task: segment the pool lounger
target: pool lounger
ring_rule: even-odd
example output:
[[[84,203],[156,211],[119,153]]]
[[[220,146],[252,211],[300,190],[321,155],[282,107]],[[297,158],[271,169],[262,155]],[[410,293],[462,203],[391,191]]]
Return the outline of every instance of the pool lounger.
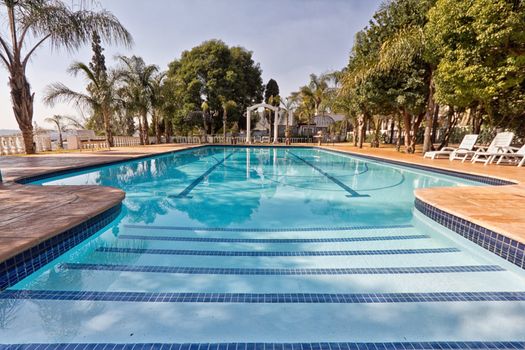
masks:
[[[458,148],[449,147],[445,147],[438,151],[431,151],[425,153],[424,158],[429,158],[433,159],[438,158],[442,156],[449,158],[450,160],[459,159],[463,159],[465,152],[471,151],[474,147],[477,140],[478,136],[477,134],[468,134],[470,135],[465,135],[461,143]]]

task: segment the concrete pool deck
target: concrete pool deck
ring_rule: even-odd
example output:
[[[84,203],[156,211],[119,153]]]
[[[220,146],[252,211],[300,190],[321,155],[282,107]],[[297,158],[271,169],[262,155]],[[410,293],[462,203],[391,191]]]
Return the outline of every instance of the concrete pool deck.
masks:
[[[124,199],[125,193],[119,189],[97,186],[48,186],[44,187],[18,184],[13,181],[23,178],[62,170],[109,163],[189,148],[196,146],[171,144],[120,148],[109,151],[44,154],[32,156],[12,156],[0,157],[0,167],[5,184],[0,185],[0,262],[5,260],[68,229],[77,225],[118,204]],[[438,208],[519,241],[525,244],[525,168],[476,164],[424,159],[419,155],[409,155],[397,152],[390,148],[373,149],[369,148],[359,149],[343,144],[322,147],[329,149],[372,156],[444,169],[507,179],[520,183],[519,185],[451,188],[421,189],[416,191],[416,196],[426,202]]]

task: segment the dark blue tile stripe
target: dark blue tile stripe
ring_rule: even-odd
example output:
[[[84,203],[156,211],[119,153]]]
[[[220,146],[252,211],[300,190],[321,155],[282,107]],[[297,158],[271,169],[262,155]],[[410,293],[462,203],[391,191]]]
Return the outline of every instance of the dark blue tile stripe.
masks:
[[[329,174],[324,171],[315,165],[301,157],[292,152],[287,152],[297,159],[301,161],[314,169],[318,172],[320,173],[350,194],[349,197],[369,197],[369,195],[362,195],[357,192],[336,178]]]
[[[347,294],[305,293],[269,293],[265,294],[251,293],[181,293],[159,292],[110,292],[88,291],[63,291],[41,290],[6,290],[0,293],[0,299],[62,300],[75,301],[81,300],[102,301],[169,303],[310,303],[343,303],[347,304],[376,303],[411,303],[434,302],[518,301],[525,301],[525,292],[446,292],[424,293],[369,293]]]
[[[382,241],[399,240],[426,239],[431,237],[428,235],[404,235],[382,236],[358,237],[325,238],[312,238],[290,239],[258,239],[236,238],[217,238],[195,237],[158,236],[150,235],[119,235],[117,239],[138,240],[169,241],[196,242],[231,243],[274,243],[278,244],[295,243],[327,243],[350,242]]]
[[[181,192],[177,195],[171,195],[167,197],[176,198],[181,198],[188,197],[189,193],[197,186],[208,176],[218,167],[221,165],[229,158],[235,153],[238,151],[234,151],[225,156],[223,159],[219,160],[205,172],[197,178]]]
[[[488,350],[501,349],[506,350],[525,349],[525,341],[432,341],[428,342],[330,342],[308,343],[146,343],[58,343],[0,344],[0,350],[96,350],[211,350],[410,350],[441,350],[445,349],[474,350]]]
[[[519,242],[510,238],[463,219],[439,209],[416,198],[415,203],[415,208],[433,220],[459,234],[491,252],[524,269],[525,269],[525,244]]]
[[[80,270],[115,271],[184,274],[203,274],[226,275],[350,275],[373,274],[418,274],[441,273],[495,272],[504,271],[502,267],[495,265],[446,266],[412,267],[359,268],[229,268],[195,267],[159,266],[147,266],[125,265],[71,263],[64,263],[60,265],[60,269]]]
[[[385,229],[408,228],[414,227],[410,224],[388,225],[370,225],[354,226],[332,227],[315,227],[289,228],[241,228],[219,227],[197,227],[177,226],[155,225],[124,224],[125,228],[157,230],[192,231],[204,231],[209,232],[211,231],[224,232],[300,232],[331,231],[342,231],[365,230]]]
[[[121,204],[119,204],[75,227],[53,237],[3,262],[0,262],[0,291],[15,284],[24,278],[91,236],[115,219],[121,213]]]
[[[0,350],[85,350],[202,350],[410,350],[441,350],[445,349],[486,350],[502,349],[504,350],[525,349],[525,341],[431,341],[429,342],[331,342],[307,343],[146,343],[58,343],[0,344]]]
[[[205,256],[237,256],[254,257],[269,256],[273,257],[282,256],[349,256],[372,255],[386,255],[409,254],[423,254],[446,253],[453,253],[461,251],[457,248],[435,248],[413,249],[372,250],[351,250],[329,251],[221,251],[199,250],[156,249],[130,248],[108,247],[101,247],[95,250],[98,252],[113,253],[153,254],[166,255],[182,255]]]

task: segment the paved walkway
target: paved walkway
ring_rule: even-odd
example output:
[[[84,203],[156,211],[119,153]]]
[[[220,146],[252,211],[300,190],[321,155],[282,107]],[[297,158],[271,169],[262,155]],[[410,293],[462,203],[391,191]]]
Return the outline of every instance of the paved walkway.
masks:
[[[435,188],[418,189],[415,193],[416,197],[442,210],[519,241],[525,244],[525,167],[519,168],[515,166],[503,165],[489,165],[485,166],[481,163],[462,163],[458,161],[451,162],[447,159],[424,159],[421,154],[407,154],[398,152],[391,148],[365,148],[361,149],[343,144],[324,147],[328,149],[335,149],[352,153],[369,155],[416,164],[480,175],[485,175],[515,181],[519,185],[475,187]]]
[[[68,153],[27,156],[0,157],[0,166],[5,184],[0,186],[0,262],[16,254],[80,223],[121,202],[125,195],[121,190],[98,186],[41,186],[21,185],[12,182],[17,178],[91,165],[96,165],[192,147],[189,145],[154,145],[149,146],[122,148],[109,151]],[[373,149],[367,148],[361,150],[347,145],[324,146],[326,147],[349,152],[365,154],[412,163],[509,179],[522,184],[509,186],[420,189],[416,191],[416,196],[441,209],[523,242],[525,242],[525,168],[476,164],[424,159],[419,155],[407,155],[388,148]]]

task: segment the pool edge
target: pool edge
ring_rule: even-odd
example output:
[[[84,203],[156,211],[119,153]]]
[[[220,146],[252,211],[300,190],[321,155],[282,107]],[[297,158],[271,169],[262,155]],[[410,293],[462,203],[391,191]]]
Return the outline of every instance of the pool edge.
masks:
[[[414,204],[414,208],[430,219],[475,243],[479,246],[495,254],[521,268],[525,270],[525,244],[511,238],[503,234],[494,231],[465,219],[459,217],[444,210],[438,208],[416,197]]]
[[[79,244],[94,234],[115,219],[121,213],[122,205],[122,201],[78,224],[20,252],[4,261],[0,262],[0,292],[14,285],[24,278]]]

